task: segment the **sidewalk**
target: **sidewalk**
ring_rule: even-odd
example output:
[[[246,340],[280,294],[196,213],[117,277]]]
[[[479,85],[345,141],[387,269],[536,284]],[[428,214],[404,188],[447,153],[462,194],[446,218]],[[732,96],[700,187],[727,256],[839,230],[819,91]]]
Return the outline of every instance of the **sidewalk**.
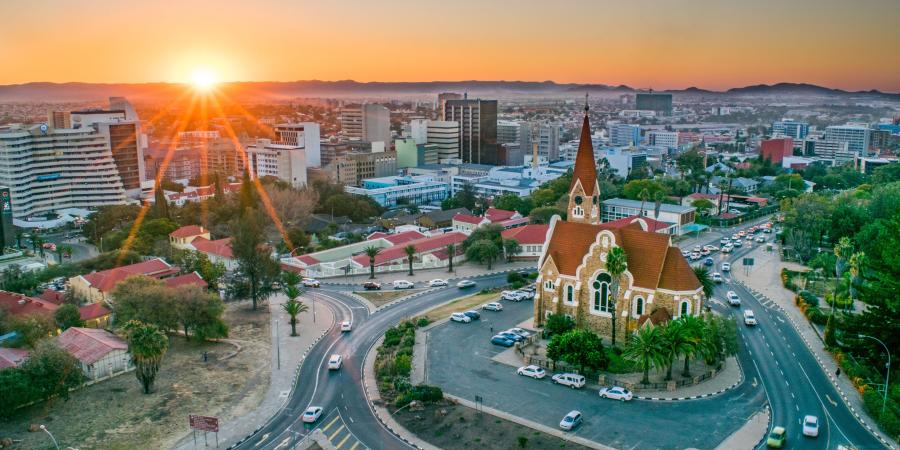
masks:
[[[880,431],[872,418],[865,412],[861,396],[851,382],[846,376],[835,377],[834,375],[838,366],[831,353],[826,350],[822,338],[796,305],[793,300],[795,293],[783,287],[779,271],[784,267],[794,270],[804,267],[798,264],[782,262],[777,251],[766,252],[758,248],[746,256],[755,257],[755,264],[748,277],[741,268],[732,271],[733,277],[756,293],[766,297],[781,309],[805,342],[852,412],[863,425],[884,442],[893,442]]]
[[[269,388],[263,400],[255,410],[239,417],[228,416],[220,417],[219,447],[226,448],[233,445],[245,438],[261,427],[280,410],[289,398],[299,367],[309,350],[333,325],[334,317],[327,309],[319,307],[313,323],[313,314],[311,310],[298,316],[297,337],[291,337],[289,317],[284,311],[282,305],[287,299],[282,293],[269,298],[270,324],[272,343],[272,349],[270,365],[271,373]],[[192,435],[188,433],[174,448],[181,450],[191,450],[202,447],[202,441],[198,441],[198,447],[194,447]],[[311,307],[311,300],[305,296],[299,299]]]
[[[420,284],[437,278],[444,279],[456,279],[484,275],[491,273],[523,269],[530,269],[537,271],[537,261],[516,261],[509,263],[502,261],[497,261],[492,266],[491,270],[487,270],[486,265],[469,262],[458,265],[454,264],[454,272],[449,272],[446,268],[418,269],[414,270],[414,275],[410,276],[407,271],[389,272],[376,272],[374,281],[387,285],[397,280],[405,280]],[[370,280],[368,274],[364,275],[341,276],[318,279],[323,283],[336,284],[347,284],[360,285]]]
[[[716,447],[716,450],[748,450],[757,448],[765,437],[768,430],[769,420],[770,415],[767,407],[761,412],[755,414],[740,428]]]

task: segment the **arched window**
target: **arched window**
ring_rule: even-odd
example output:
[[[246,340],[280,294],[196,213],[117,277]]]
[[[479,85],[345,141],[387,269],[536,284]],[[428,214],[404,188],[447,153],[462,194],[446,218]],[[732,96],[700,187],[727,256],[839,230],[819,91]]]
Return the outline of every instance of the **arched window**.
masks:
[[[612,280],[610,274],[603,272],[598,275],[592,284],[593,292],[592,310],[600,312],[611,312],[611,304],[609,296],[609,286]]]
[[[579,206],[575,206],[572,210],[572,215],[575,217],[583,217],[584,215],[584,210]]]
[[[689,315],[690,305],[689,301],[682,301],[680,307],[680,316],[685,316]]]
[[[641,297],[636,297],[635,301],[634,302],[634,316],[640,317],[644,312],[644,299]]]
[[[554,288],[553,281],[551,280],[547,280],[544,284],[544,289],[547,290],[553,290]]]
[[[574,304],[574,286],[570,285],[566,285],[566,302],[570,304]]]

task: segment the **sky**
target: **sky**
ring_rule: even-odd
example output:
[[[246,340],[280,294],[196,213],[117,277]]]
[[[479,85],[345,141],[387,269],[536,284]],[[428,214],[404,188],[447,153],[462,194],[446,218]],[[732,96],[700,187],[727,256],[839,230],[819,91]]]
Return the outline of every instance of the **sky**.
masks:
[[[1,0],[0,7],[0,85],[40,81],[63,82],[188,82],[197,70],[211,71],[219,81],[283,81],[306,80],[409,81],[512,80],[596,83],[658,89],[698,88],[721,89],[764,83],[805,82],[843,89],[900,91],[900,0],[441,0],[158,0]]]

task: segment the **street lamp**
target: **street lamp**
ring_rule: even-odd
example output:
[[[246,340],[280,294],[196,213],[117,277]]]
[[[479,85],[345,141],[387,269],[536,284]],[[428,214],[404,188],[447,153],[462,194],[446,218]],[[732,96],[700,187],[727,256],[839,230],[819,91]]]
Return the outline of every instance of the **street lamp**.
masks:
[[[47,428],[42,423],[39,428],[46,433],[47,433],[53,442],[57,450],[60,450],[58,443],[55,438]]]
[[[883,404],[881,414],[883,416],[885,410],[888,391],[889,389],[889,378],[891,366],[891,358],[890,351],[886,345],[879,339],[868,335],[858,334],[857,336],[860,338],[866,338],[871,339],[876,341],[883,346],[887,354],[888,359],[886,367],[885,387],[883,399]]]

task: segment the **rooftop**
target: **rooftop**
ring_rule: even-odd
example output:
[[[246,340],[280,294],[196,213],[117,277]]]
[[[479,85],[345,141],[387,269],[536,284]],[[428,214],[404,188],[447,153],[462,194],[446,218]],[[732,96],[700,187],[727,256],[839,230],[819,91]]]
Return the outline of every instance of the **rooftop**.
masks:
[[[114,350],[127,350],[128,347],[126,342],[110,332],[100,329],[73,327],[63,332],[57,339],[59,346],[67,351],[84,364],[92,364],[97,362]]]
[[[643,202],[637,200],[633,200],[620,198],[614,198],[602,201],[603,205],[627,207],[640,209],[643,204],[645,210],[652,210],[654,206],[652,202]],[[660,207],[660,211],[681,214],[696,210],[696,208],[685,206],[662,203]]]

